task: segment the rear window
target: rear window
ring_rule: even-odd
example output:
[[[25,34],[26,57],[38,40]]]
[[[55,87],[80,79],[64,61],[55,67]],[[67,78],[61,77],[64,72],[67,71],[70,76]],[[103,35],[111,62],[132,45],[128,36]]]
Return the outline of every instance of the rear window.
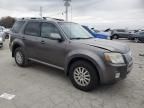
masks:
[[[26,21],[17,21],[14,25],[12,29],[12,32],[17,33],[19,33],[20,29],[21,29],[25,22]]]
[[[27,24],[25,29],[24,34],[32,36],[40,36],[40,22],[28,22],[28,24]]]

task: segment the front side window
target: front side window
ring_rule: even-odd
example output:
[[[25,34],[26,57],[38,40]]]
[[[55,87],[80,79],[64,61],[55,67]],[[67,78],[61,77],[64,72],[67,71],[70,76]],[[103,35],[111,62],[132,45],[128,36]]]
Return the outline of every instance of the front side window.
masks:
[[[41,34],[42,37],[47,38],[51,38],[51,34],[59,34],[60,35],[58,28],[53,24],[49,23],[42,23]]]
[[[61,22],[59,23],[61,27],[67,36],[68,38],[73,39],[86,39],[93,38],[93,36],[84,29],[81,25],[74,23],[67,23]]]
[[[24,34],[32,36],[40,36],[40,22],[28,22],[28,23],[25,29]]]

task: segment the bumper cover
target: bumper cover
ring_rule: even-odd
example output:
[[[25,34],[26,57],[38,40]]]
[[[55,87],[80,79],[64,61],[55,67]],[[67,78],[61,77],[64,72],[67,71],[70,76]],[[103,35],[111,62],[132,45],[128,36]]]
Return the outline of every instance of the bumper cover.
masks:
[[[132,57],[129,56],[129,54],[125,54],[124,56],[125,60],[125,64],[108,64],[107,62],[106,67],[106,69],[104,73],[103,74],[103,79],[101,81],[102,84],[108,84],[113,83],[120,80],[125,79],[127,76],[132,70],[133,66],[133,62]]]

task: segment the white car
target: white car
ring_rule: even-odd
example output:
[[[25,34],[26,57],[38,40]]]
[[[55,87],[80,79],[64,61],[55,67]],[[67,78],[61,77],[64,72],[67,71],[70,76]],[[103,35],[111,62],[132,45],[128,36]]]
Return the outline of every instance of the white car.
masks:
[[[0,48],[3,47],[3,41],[4,41],[2,36],[0,36]]]
[[[5,32],[4,31],[4,27],[1,27],[0,25],[0,48],[3,47],[3,43],[5,40],[4,36]]]

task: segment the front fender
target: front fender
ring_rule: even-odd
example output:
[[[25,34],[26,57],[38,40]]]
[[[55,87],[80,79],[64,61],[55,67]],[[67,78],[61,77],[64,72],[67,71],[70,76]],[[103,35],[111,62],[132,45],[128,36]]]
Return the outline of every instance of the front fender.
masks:
[[[76,50],[71,52],[70,52],[66,58],[65,61],[65,69],[66,75],[68,73],[69,69],[69,65],[73,59],[78,58],[82,58],[87,60],[94,64],[98,71],[100,78],[101,79],[103,79],[103,72],[105,71],[105,67],[104,62],[100,56],[99,56],[95,53],[90,51],[82,50]]]

